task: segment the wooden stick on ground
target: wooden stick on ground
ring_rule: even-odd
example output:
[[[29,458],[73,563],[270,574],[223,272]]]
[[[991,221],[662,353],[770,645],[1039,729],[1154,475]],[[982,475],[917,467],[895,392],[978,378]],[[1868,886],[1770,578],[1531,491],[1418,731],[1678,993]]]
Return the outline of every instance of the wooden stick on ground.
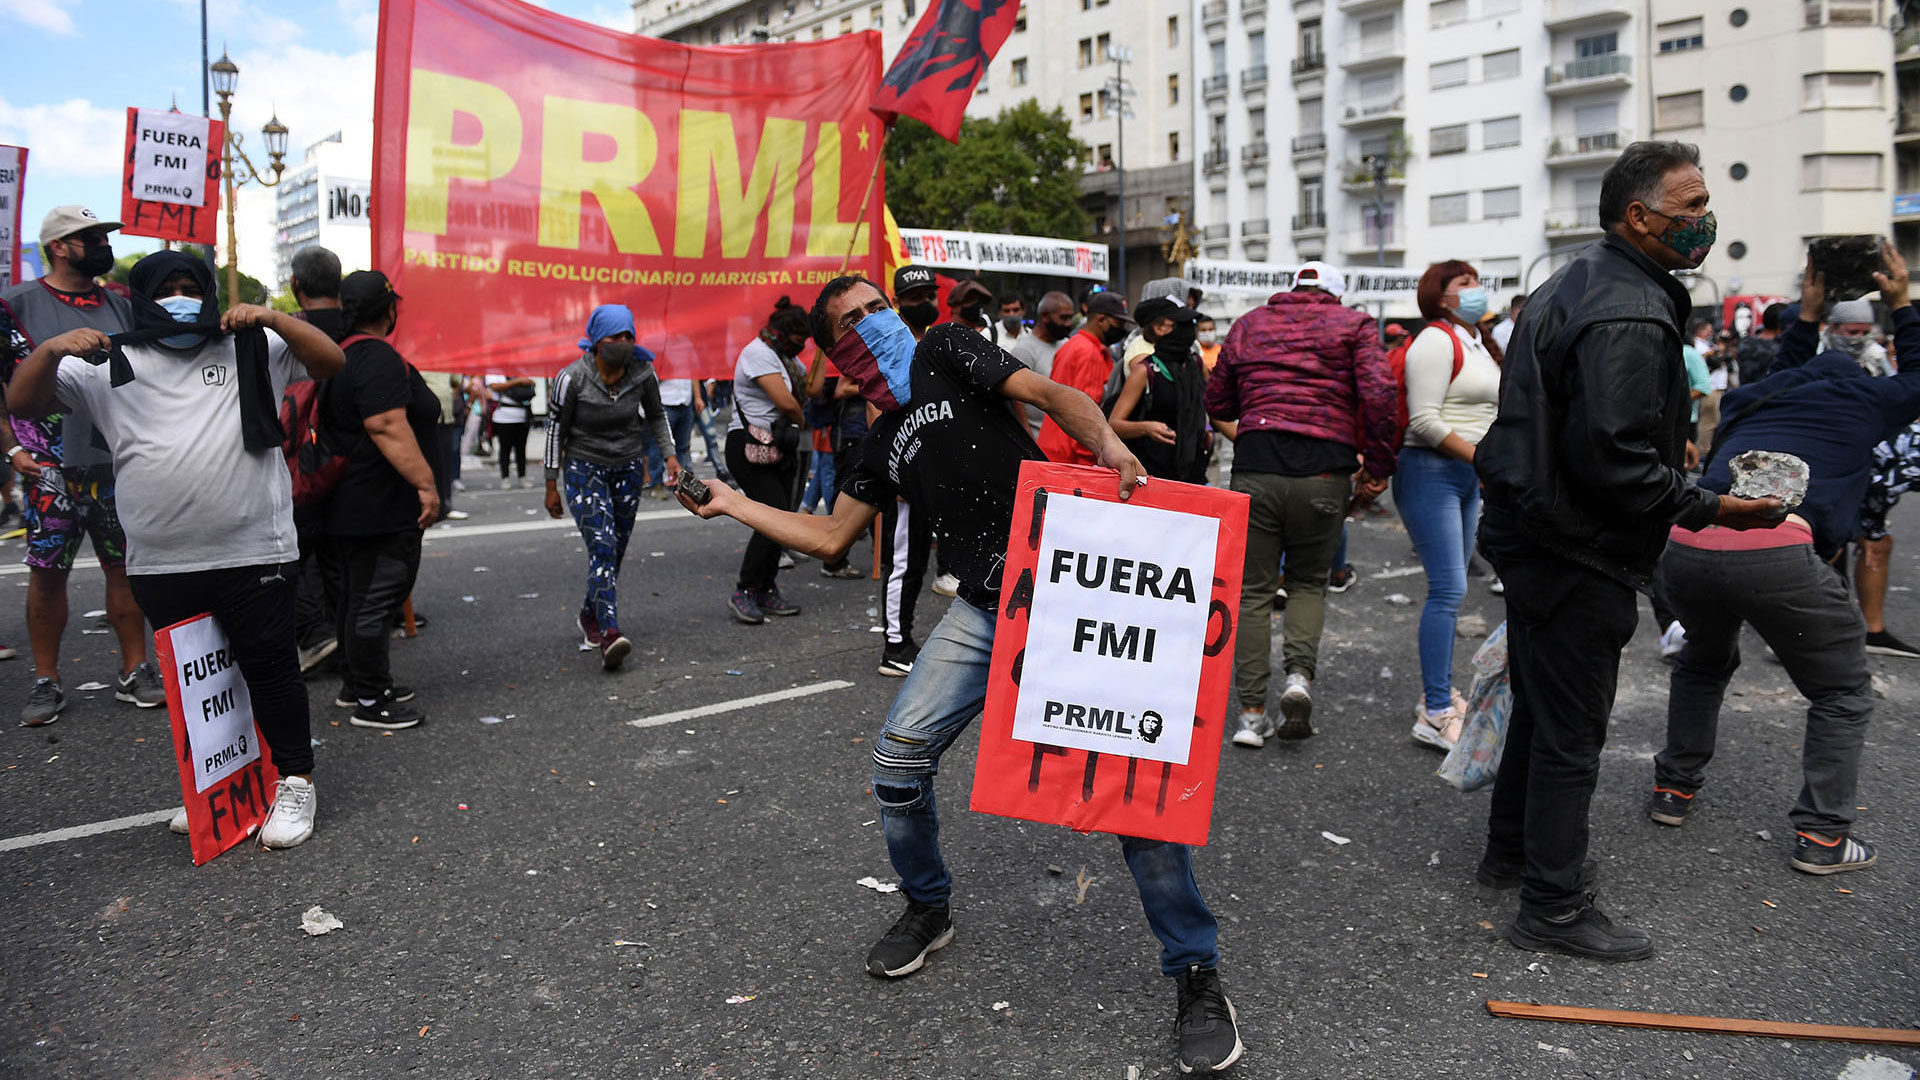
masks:
[[[402,618],[405,637],[410,639],[418,636],[418,632],[410,594],[403,603]]]
[[[1595,1024],[1599,1025],[1806,1040],[1869,1043],[1920,1047],[1920,1030],[1859,1027],[1682,1015],[1488,1000],[1485,1005],[1491,1015],[1498,1017]]]

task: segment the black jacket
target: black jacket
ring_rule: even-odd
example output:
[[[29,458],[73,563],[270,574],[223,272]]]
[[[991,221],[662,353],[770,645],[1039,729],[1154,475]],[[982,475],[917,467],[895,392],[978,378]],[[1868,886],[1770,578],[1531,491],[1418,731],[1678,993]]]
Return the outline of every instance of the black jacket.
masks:
[[[1717,496],[1692,484],[1682,470],[1691,409],[1682,353],[1681,321],[1690,305],[1687,291],[1670,274],[1625,241],[1611,235],[1585,249],[1530,296],[1505,354],[1498,417],[1476,450],[1475,465],[1486,492],[1480,544],[1495,558],[1539,549],[1595,569],[1645,592],[1672,524],[1700,529],[1717,516]]]

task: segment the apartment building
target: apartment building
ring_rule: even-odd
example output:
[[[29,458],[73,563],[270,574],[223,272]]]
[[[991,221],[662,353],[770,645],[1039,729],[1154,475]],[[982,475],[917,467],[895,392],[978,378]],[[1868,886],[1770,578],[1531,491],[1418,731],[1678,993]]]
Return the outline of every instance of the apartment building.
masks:
[[[1193,0],[1028,0],[968,107],[969,116],[989,116],[1028,98],[1063,110],[1093,154],[1080,186],[1095,226],[1092,238],[1126,250],[1127,279],[1135,295],[1143,281],[1168,274],[1162,251],[1176,220],[1191,214],[1194,152]],[[632,0],[638,33],[699,45],[711,45],[818,40],[869,29],[880,31],[885,61],[891,62],[931,0]],[[959,223],[902,221],[903,227],[952,228]],[[1115,94],[1115,81],[1123,76],[1130,95]],[[1127,206],[1118,205],[1123,183]]]
[[[1205,0],[1194,62],[1203,84],[1195,121],[1205,144],[1194,169],[1202,256],[1283,265],[1317,257],[1346,266],[1421,267],[1443,258],[1468,258],[1507,292],[1537,285],[1568,254],[1601,235],[1596,207],[1601,176],[1625,145],[1639,138],[1673,138],[1699,143],[1720,226],[1720,244],[1690,283],[1700,307],[1734,293],[1786,293],[1797,287],[1801,247],[1810,235],[1890,231],[1894,107],[1893,0],[1295,0]],[[1912,175],[1920,192],[1920,145],[1915,145]],[[1913,240],[1920,246],[1920,200],[1916,198]],[[1411,314],[1410,295],[1390,313]]]

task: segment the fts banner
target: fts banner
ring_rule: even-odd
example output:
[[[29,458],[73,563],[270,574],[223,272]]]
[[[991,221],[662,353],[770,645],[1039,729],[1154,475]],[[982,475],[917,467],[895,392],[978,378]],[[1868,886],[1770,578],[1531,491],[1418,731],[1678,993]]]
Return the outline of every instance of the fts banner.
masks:
[[[226,126],[221,122],[178,112],[127,108],[127,140],[124,160],[121,214],[125,234],[212,245],[217,241],[217,219],[220,206],[221,148]]]
[[[8,287],[21,281],[21,245],[20,241],[21,203],[28,152],[26,148],[0,144],[0,288]]]
[[[1155,479],[1122,505],[1109,470],[1028,461],[1022,468],[1004,575],[971,807],[975,810],[1095,831],[1195,844],[1206,843],[1229,692],[1248,513],[1246,495]]]
[[[155,632],[156,650],[164,679],[194,864],[202,865],[255,833],[266,820],[279,776],[265,750],[253,713],[249,692],[222,628],[210,614],[203,614]]]
[[[868,31],[828,41],[698,48],[601,28],[512,0],[391,0],[382,4],[376,103],[374,259],[404,298],[395,345],[417,366],[440,370],[551,375],[578,354],[573,346],[594,306],[617,302],[633,308],[640,342],[655,353],[662,377],[728,376],[738,352],[753,340],[781,295],[807,306],[820,286],[842,271],[878,273],[884,193],[877,171],[884,127],[866,106],[880,79],[880,36]]]

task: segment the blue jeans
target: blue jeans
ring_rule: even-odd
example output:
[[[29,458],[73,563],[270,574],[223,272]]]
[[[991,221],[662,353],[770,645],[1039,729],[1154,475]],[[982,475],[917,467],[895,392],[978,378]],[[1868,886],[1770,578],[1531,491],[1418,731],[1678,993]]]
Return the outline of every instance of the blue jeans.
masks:
[[[1473,466],[1430,449],[1409,446],[1402,450],[1392,484],[1394,500],[1424,568],[1429,588],[1419,627],[1419,651],[1426,708],[1438,711],[1451,705],[1453,652],[1458,611],[1466,591],[1468,558],[1473,547],[1480,507],[1479,482]]]
[[[829,452],[816,451],[813,455],[814,462],[800,504],[804,508],[811,508],[818,504],[830,513],[837,493],[834,455]]]
[[[641,469],[638,461],[617,465],[606,465],[569,458],[564,461],[563,481],[565,498],[582,537],[589,561],[587,586],[581,612],[590,615],[603,632],[613,633],[618,630],[617,581],[640,502]]]
[[[684,465],[688,462],[692,422],[692,405],[663,405],[674,444],[674,456]],[[665,481],[664,458],[649,426],[644,430],[643,438],[651,487],[663,486]]]
[[[938,906],[948,903],[952,881],[938,847],[939,827],[932,782],[942,754],[983,709],[996,624],[994,614],[956,600],[922,647],[875,744],[873,790],[881,812],[890,860],[909,899]],[[1162,944],[1161,967],[1166,976],[1181,974],[1193,963],[1209,970],[1217,966],[1217,922],[1201,895],[1193,873],[1191,850],[1186,845],[1120,836],[1123,855],[1135,879],[1149,925]]]

